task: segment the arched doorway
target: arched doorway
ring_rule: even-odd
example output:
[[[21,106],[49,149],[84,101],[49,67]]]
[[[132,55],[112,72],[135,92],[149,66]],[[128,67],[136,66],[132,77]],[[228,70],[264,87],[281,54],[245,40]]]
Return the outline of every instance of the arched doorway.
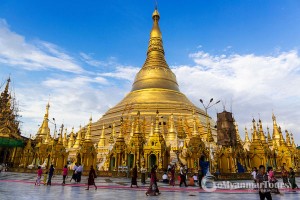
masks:
[[[110,160],[110,169],[111,171],[114,170],[115,166],[115,157],[112,156]]]
[[[133,154],[129,154],[128,157],[128,164],[129,168],[132,168],[133,167],[134,159],[134,155]]]
[[[151,169],[155,164],[156,166],[156,155],[155,154],[151,154],[149,157],[149,169]]]

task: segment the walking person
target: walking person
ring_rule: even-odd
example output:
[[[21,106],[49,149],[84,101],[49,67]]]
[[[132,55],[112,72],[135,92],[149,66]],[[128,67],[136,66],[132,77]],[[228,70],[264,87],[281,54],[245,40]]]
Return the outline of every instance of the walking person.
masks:
[[[276,194],[280,194],[279,190],[276,184],[278,181],[275,177],[275,175],[272,167],[268,167],[267,169],[268,179],[270,183],[272,183],[273,186],[274,187],[270,188],[271,192]]]
[[[179,187],[181,187],[181,184],[184,183],[185,187],[187,187],[186,180],[186,178],[185,169],[183,165],[181,165],[180,170],[180,182]]]
[[[96,191],[97,189],[97,187],[95,183],[95,178],[97,177],[96,174],[95,170],[94,170],[93,166],[91,166],[88,179],[88,186],[86,190],[89,190],[89,186],[92,185],[94,185],[95,189]]]
[[[284,167],[283,165],[281,168],[281,176],[283,180],[284,186],[287,187],[291,187],[289,182],[288,179],[288,172]]]
[[[269,188],[268,176],[265,170],[265,169],[264,165],[260,165],[259,168],[259,170],[256,176],[256,180],[258,184],[258,188],[259,192],[260,200],[264,200],[266,198],[268,200],[272,200],[271,192]]]
[[[79,183],[81,182],[81,176],[83,171],[83,167],[80,163],[79,165],[75,172],[76,174],[76,180],[77,178],[76,182]]]
[[[175,166],[174,164],[171,168],[170,173],[170,186],[171,184],[174,188],[175,184]]]
[[[130,186],[132,189],[132,185],[136,185],[137,189],[138,187],[137,180],[138,174],[137,167],[136,164],[132,170],[132,175],[131,186]]]
[[[43,173],[41,167],[42,166],[38,166],[37,174],[37,178],[35,184],[36,185],[40,186],[42,173]]]
[[[199,165],[198,174],[199,187],[202,188],[202,178],[204,177],[203,172],[200,166]]]
[[[68,169],[66,164],[63,169],[62,176],[63,174],[63,181],[62,185],[65,185],[65,180],[68,174]]]
[[[254,167],[251,174],[252,178],[254,181],[255,184],[256,182],[256,176],[258,171],[256,167]]]
[[[296,185],[295,173],[293,169],[292,168],[288,168],[290,169],[289,174],[289,181],[291,185],[292,189],[298,188],[297,183]]]
[[[147,169],[142,166],[141,169],[141,182],[142,184],[146,184],[146,175]]]
[[[78,163],[75,163],[75,164],[73,168],[73,172],[72,176],[70,180],[71,183],[72,179],[76,182],[77,182],[77,176],[76,171],[78,167]]]
[[[51,180],[53,176],[54,172],[54,168],[52,164],[49,169],[48,176],[47,186],[48,185],[52,186],[51,185]]]
[[[146,193],[147,197],[148,195],[153,196],[155,196],[159,194],[160,194],[159,190],[157,186],[157,180],[156,173],[157,165],[154,165],[151,170],[150,179],[150,185]]]

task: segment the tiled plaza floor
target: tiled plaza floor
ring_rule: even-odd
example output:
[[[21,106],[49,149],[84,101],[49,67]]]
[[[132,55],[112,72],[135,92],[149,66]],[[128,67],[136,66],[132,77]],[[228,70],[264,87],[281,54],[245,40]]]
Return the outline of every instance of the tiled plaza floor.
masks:
[[[61,184],[62,180],[62,176],[55,176],[52,180],[52,186],[34,186],[36,175],[32,174],[2,172],[0,175],[0,199],[7,200],[32,200],[41,199],[46,200],[51,199],[55,200],[66,199],[115,199],[123,200],[130,199],[157,199],[161,200],[166,199],[206,199],[210,200],[215,199],[228,199],[232,200],[239,199],[247,200],[258,199],[257,191],[244,189],[232,190],[225,190],[219,189],[213,193],[209,193],[196,187],[179,188],[178,185],[174,187],[169,186],[159,182],[159,188],[161,192],[161,195],[153,197],[144,196],[148,185],[142,185],[138,188],[130,188],[130,179],[124,178],[112,178],[98,177],[96,180],[96,185],[98,186],[98,190],[94,190],[94,187],[90,187],[89,191],[85,190],[86,187],[87,177],[82,177],[82,183],[78,184],[70,183],[68,177],[67,185],[63,186]],[[273,199],[287,199],[289,200],[300,199],[300,190],[290,190],[281,190],[281,195],[273,195]],[[300,179],[297,179],[298,184],[300,184]]]

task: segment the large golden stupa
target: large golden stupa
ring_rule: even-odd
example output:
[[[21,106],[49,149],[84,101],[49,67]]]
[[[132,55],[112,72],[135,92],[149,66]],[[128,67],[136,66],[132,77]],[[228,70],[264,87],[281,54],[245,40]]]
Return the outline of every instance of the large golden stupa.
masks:
[[[167,120],[172,113],[176,122],[179,118],[183,118],[189,121],[192,119],[193,113],[200,117],[201,124],[205,125],[205,112],[197,107],[179,90],[179,86],[176,79],[176,76],[169,67],[165,59],[165,54],[163,46],[162,35],[159,26],[159,22],[160,16],[156,8],[152,15],[153,21],[153,26],[151,31],[146,60],[143,66],[137,74],[132,86],[132,90],[126,95],[124,99],[115,106],[107,111],[96,123],[93,123],[92,130],[92,135],[100,136],[101,131],[104,123],[105,128],[110,127],[115,123],[115,131],[119,133],[120,121],[120,117],[128,118],[140,112],[141,118],[145,118],[146,124],[146,132],[150,132],[151,117],[155,116],[157,110],[158,110],[162,119]],[[109,134],[110,130],[107,130],[107,134]],[[92,138],[97,140],[97,136]]]
[[[196,107],[179,89],[175,74],[170,69],[165,59],[161,32],[158,24],[160,16],[156,8],[152,14],[153,22],[146,60],[143,66],[136,76],[132,86],[132,90],[114,107],[110,109],[97,121],[93,123],[91,117],[88,125],[75,132],[74,127],[69,134],[62,124],[58,135],[55,129],[52,137],[48,125],[50,104],[47,104],[43,122],[36,135],[28,139],[24,147],[15,146],[10,148],[0,148],[1,155],[6,154],[5,158],[20,170],[36,169],[38,165],[46,169],[51,163],[60,171],[67,162],[71,169],[75,163],[80,163],[84,166],[97,165],[98,170],[102,171],[107,176],[106,172],[121,171],[127,170],[135,165],[140,169],[144,168],[149,169],[156,164],[159,170],[165,170],[169,164],[184,164],[189,168],[198,171],[200,165],[209,167],[212,172],[231,173],[246,171],[250,171],[253,166],[257,167],[262,164],[273,167],[278,170],[283,166],[299,169],[300,163],[300,152],[296,147],[292,134],[286,130],[286,139],[277,123],[275,115],[272,116],[273,124],[273,133],[272,137],[268,129],[268,136],[266,137],[261,120],[256,124],[254,118],[251,130],[252,141],[249,138],[247,129],[245,129],[245,141],[241,139],[239,132],[238,125],[229,113],[225,111],[219,116],[225,116],[226,121],[218,120],[218,135],[215,126],[215,122],[202,110]],[[10,123],[9,112],[11,108],[9,103],[0,104],[0,137],[14,137],[13,132],[7,134],[5,131]],[[1,102],[10,102],[7,88],[1,95]],[[221,143],[227,133],[230,144]],[[230,124],[226,117],[230,115]]]

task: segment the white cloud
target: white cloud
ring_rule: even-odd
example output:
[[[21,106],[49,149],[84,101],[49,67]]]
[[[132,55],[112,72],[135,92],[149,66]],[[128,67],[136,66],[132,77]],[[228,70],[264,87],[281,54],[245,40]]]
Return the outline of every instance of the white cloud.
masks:
[[[209,100],[212,97],[227,102],[226,109],[230,111],[230,104],[232,104],[232,108],[236,119],[239,125],[242,136],[246,125],[250,128],[252,117],[258,119],[259,113],[266,129],[266,126],[272,127],[272,121],[271,117],[273,109],[277,116],[279,125],[284,129],[292,130],[295,134],[295,139],[300,143],[298,120],[300,119],[300,112],[296,108],[300,108],[300,91],[298,88],[300,84],[300,58],[299,53],[295,50],[287,52],[280,52],[275,55],[263,56],[258,56],[253,54],[243,55],[236,54],[228,55],[212,55],[203,51],[190,54],[190,57],[195,61],[195,66],[173,66],[176,75],[181,89],[196,104],[201,106],[197,100],[201,98]],[[215,108],[210,111],[212,116],[216,116]],[[217,105],[218,111],[222,111],[222,105]]]
[[[84,71],[76,62],[73,58],[66,54],[63,50],[59,49],[56,45],[46,42],[42,41],[29,42],[22,36],[10,30],[9,26],[4,19],[0,19],[0,63],[12,66],[19,67],[29,70],[38,70],[53,69],[76,73],[80,73]]]
[[[99,75],[113,78],[121,79],[124,79],[130,81],[131,83],[134,79],[136,74],[139,70],[139,68],[130,66],[117,66],[115,71],[113,72],[108,72],[102,73]]]

